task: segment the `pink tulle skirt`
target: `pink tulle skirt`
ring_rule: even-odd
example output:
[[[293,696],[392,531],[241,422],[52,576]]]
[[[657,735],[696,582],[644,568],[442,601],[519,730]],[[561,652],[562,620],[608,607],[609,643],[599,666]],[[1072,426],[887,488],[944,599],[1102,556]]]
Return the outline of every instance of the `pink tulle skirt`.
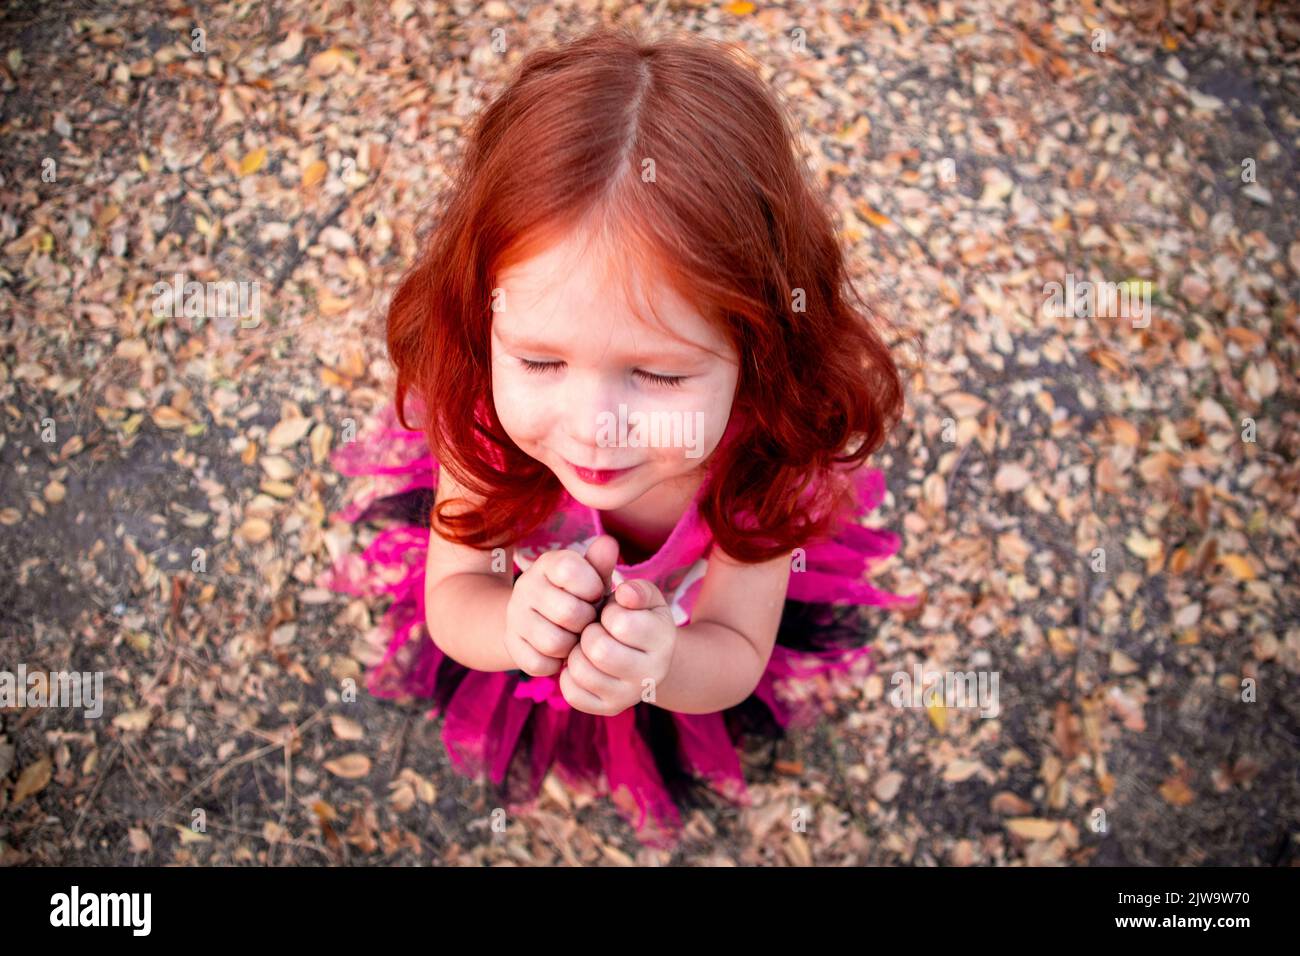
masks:
[[[866,607],[903,605],[907,600],[873,588],[864,578],[871,564],[897,551],[898,536],[850,521],[833,540],[807,550],[807,567],[798,580],[802,600],[788,598],[769,665],[754,693],[738,706],[710,714],[677,714],[644,702],[610,718],[573,710],[558,696],[553,679],[532,679],[521,671],[483,672],[466,668],[440,651],[426,632],[423,585],[436,471],[423,434],[400,427],[390,405],[372,428],[334,454],[333,465],[343,475],[362,479],[334,519],[354,525],[362,535],[378,530],[363,552],[338,554],[320,584],[337,592],[373,599],[392,598],[376,627],[383,657],[367,671],[367,690],[380,698],[425,703],[428,718],[443,718],[442,736],[452,765],[468,778],[488,777],[512,812],[532,804],[550,770],[575,791],[609,796],[646,846],[670,848],[679,840],[683,810],[709,803],[711,793],[742,807],[750,803],[738,750],[748,738],[762,742],[781,738],[789,727],[808,727],[819,718],[829,675],[865,676],[873,670]],[[859,517],[874,509],[884,494],[883,474],[863,469],[859,492]]]

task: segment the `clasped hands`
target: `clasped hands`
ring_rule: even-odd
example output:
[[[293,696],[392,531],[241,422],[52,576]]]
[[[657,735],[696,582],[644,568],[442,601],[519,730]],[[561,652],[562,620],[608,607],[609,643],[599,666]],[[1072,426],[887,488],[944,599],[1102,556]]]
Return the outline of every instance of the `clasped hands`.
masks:
[[[590,545],[585,556],[567,548],[544,552],[515,581],[507,608],[505,647],[518,668],[531,676],[558,676],[562,697],[577,711],[610,717],[644,700],[653,702],[657,685],[668,676],[678,629],[660,589],[648,579],[631,579],[620,583],[597,616],[596,607],[609,592],[613,570],[618,558],[618,542],[610,535],[601,535]]]

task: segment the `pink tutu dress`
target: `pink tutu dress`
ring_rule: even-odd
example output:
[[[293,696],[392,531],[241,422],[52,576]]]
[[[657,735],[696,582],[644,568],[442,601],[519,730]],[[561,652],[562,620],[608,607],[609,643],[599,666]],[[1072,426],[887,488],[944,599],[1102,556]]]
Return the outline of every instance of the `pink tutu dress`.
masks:
[[[368,478],[333,518],[358,526],[384,526],[362,553],[341,554],[319,583],[333,590],[366,598],[392,597],[377,627],[387,651],[366,677],[369,692],[385,699],[431,701],[428,718],[443,717],[443,738],[452,766],[469,777],[489,776],[504,804],[519,808],[534,801],[549,770],[574,789],[610,796],[645,846],[672,847],[680,837],[681,811],[701,804],[702,787],[742,806],[750,803],[737,749],[748,734],[763,740],[780,739],[786,728],[812,725],[820,714],[819,702],[805,683],[823,673],[873,670],[866,605],[895,606],[908,600],[874,588],[864,579],[868,567],[898,550],[898,536],[847,519],[832,539],[810,544],[792,570],[784,612],[769,665],[754,692],[740,705],[709,714],[679,714],[642,702],[610,718],[573,710],[561,695],[556,677],[531,677],[521,671],[483,672],[466,668],[439,650],[426,631],[424,576],[437,468],[423,433],[401,427],[390,405],[370,428],[334,455],[333,464],[342,475]],[[712,535],[698,513],[696,497],[660,549],[641,564],[616,564],[613,581],[644,577],[657,583],[679,626],[688,623],[705,574]],[[534,533],[516,544],[516,577],[546,550],[565,546],[581,552],[603,531],[599,513],[563,493],[559,510]],[[855,474],[858,519],[876,508],[885,490],[881,472],[862,467]],[[804,685],[803,693],[788,693],[791,683]]]

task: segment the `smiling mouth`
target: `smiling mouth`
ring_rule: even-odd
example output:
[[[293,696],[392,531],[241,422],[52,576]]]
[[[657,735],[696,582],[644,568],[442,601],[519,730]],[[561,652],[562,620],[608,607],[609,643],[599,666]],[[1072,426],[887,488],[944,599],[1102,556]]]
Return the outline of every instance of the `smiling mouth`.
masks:
[[[634,470],[637,466],[633,466],[626,468],[609,470],[599,469],[589,469],[578,467],[565,459],[565,462],[584,483],[596,485],[601,485],[609,483]]]

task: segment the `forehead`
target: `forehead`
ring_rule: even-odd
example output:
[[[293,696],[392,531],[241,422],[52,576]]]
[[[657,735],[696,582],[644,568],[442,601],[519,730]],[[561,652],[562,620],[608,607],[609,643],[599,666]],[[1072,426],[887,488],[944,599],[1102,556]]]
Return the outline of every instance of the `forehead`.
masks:
[[[639,257],[572,234],[501,270],[495,283],[503,299],[493,317],[493,331],[502,337],[599,347],[610,345],[682,352],[713,352],[727,358],[733,351],[725,336],[667,281]]]

